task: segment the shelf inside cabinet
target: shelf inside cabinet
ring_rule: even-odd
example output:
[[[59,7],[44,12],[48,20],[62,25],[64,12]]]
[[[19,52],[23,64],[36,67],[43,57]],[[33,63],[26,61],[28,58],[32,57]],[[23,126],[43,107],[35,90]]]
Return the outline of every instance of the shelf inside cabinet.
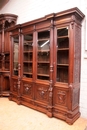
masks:
[[[37,61],[38,63],[49,64],[51,62],[47,61]]]
[[[56,35],[60,37],[63,36],[65,37],[68,36],[68,27],[63,27],[65,28],[58,28],[57,33],[59,35]]]
[[[49,77],[44,75],[45,76],[39,75],[38,74],[37,79],[42,80],[49,80],[50,78]]]
[[[39,41],[37,42],[42,41],[49,41],[51,39],[47,38],[42,38],[37,40]]]
[[[25,52],[23,53],[24,57],[24,61],[32,61],[33,59],[33,53],[31,52]]]
[[[50,65],[46,63],[38,63],[37,72],[37,76],[39,74],[40,75],[49,76],[49,67]]]
[[[69,62],[69,43],[68,28],[66,27],[62,28],[59,28],[57,31],[57,69],[56,73],[57,71],[57,76],[56,81],[59,82],[67,83],[68,81],[68,76]]]
[[[63,82],[67,83],[68,81],[68,67],[66,66],[62,66],[58,68],[57,69],[57,80],[56,78],[57,82]]]
[[[30,78],[32,78],[32,73],[24,72],[23,73],[23,77]]]
[[[25,34],[24,37],[23,45],[24,49],[24,51],[32,51],[33,49],[33,34]]]
[[[59,66],[69,66],[69,64],[56,64]]]
[[[41,62],[39,61],[44,62],[50,63],[49,62],[50,56],[50,52],[48,51],[39,51],[38,54],[38,62]]]
[[[58,48],[58,51],[68,51],[70,49],[68,48]]]
[[[64,49],[64,48],[68,49],[69,47],[69,38],[67,37],[63,38],[59,38],[57,39],[57,43],[58,49]]]
[[[31,73],[32,73],[32,63],[29,63],[25,62],[27,63],[23,63],[23,74],[24,72]]]
[[[26,44],[24,44],[24,51],[32,51],[33,50],[33,46],[32,43],[33,45],[33,41],[30,45],[30,43]]]
[[[50,31],[48,30],[44,30],[46,31],[38,32],[38,38],[37,42],[38,46],[36,47],[38,47],[37,52],[37,79],[45,80],[49,80],[49,72],[50,68],[49,70],[50,66]]]
[[[69,64],[69,51],[67,50],[63,50],[61,51],[57,51],[57,63],[60,64]]]
[[[49,75],[45,74],[37,74],[38,76],[42,76],[49,77]]]

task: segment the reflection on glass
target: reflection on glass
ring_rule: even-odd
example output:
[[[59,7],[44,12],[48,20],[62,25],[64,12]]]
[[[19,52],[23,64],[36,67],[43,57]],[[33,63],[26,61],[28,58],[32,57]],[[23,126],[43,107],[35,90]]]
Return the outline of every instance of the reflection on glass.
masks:
[[[33,34],[27,34],[25,35],[24,36],[23,49],[23,76],[28,78],[32,78],[32,69],[33,63],[32,65],[33,57]]]
[[[69,40],[68,33],[68,29],[66,26],[65,28],[61,28],[57,30],[57,76],[56,81],[58,82],[62,82],[67,83],[68,81],[68,74],[69,60]]]
[[[38,43],[36,44],[38,44],[37,59],[37,79],[45,80],[49,80],[49,75],[50,61],[50,31],[49,30],[45,30],[47,31],[38,32]]]
[[[18,75],[18,56],[19,42],[19,37],[18,36],[14,36],[13,39],[13,71],[14,69],[13,73],[14,75]]]

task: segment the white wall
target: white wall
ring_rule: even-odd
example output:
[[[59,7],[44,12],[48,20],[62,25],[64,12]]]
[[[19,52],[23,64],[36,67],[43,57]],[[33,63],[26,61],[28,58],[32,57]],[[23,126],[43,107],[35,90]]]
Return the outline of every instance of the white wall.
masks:
[[[83,21],[82,26],[82,42],[81,49],[82,47],[81,58],[81,81],[80,98],[80,106],[81,116],[87,118],[87,38],[86,40],[87,36],[87,0],[9,0],[9,1],[0,11],[0,13],[12,13],[18,15],[17,24],[22,23],[45,16],[45,15],[55,12],[53,13],[59,12],[64,10],[69,9],[73,7],[77,7],[86,15]]]

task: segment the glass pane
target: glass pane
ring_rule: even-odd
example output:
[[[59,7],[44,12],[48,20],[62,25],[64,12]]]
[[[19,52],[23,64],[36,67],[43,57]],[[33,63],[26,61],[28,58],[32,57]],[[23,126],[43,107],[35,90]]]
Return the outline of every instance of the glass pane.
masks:
[[[57,44],[58,48],[61,48],[59,49],[64,48],[69,48],[69,38],[67,37],[65,38],[58,38],[57,40]]]
[[[33,49],[33,34],[28,34],[24,35],[24,51],[29,51]]]
[[[32,78],[32,74],[33,60],[33,34],[28,34],[24,35],[24,40],[23,44],[24,46],[23,51],[24,49],[23,54],[23,76],[28,78]]]
[[[65,28],[59,29],[57,29],[57,69],[56,73],[57,71],[57,76],[56,81],[58,82],[62,82],[67,83],[68,81],[68,75],[69,61],[69,40],[68,33],[68,29],[66,26]]]
[[[49,80],[49,75],[50,61],[50,31],[48,30],[42,32],[38,32],[38,43],[36,44],[38,44],[37,59],[37,79],[45,80]]]
[[[14,37],[13,38],[13,71],[14,69],[13,73],[14,75],[18,75],[18,59],[19,45],[19,38],[20,37],[16,36]]]
[[[67,36],[68,34],[68,27],[64,28],[62,28],[57,30],[57,36]]]

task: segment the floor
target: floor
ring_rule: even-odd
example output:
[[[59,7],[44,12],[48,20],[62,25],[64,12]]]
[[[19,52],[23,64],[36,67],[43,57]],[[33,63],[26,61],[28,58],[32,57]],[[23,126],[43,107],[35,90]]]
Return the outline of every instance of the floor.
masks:
[[[86,128],[87,124],[87,119],[82,118],[80,117],[73,125],[69,125],[63,121],[55,118],[50,118],[46,115],[42,113],[29,108],[21,105],[17,105],[15,102],[7,100],[9,99],[7,98],[0,98],[0,130],[87,130]]]

